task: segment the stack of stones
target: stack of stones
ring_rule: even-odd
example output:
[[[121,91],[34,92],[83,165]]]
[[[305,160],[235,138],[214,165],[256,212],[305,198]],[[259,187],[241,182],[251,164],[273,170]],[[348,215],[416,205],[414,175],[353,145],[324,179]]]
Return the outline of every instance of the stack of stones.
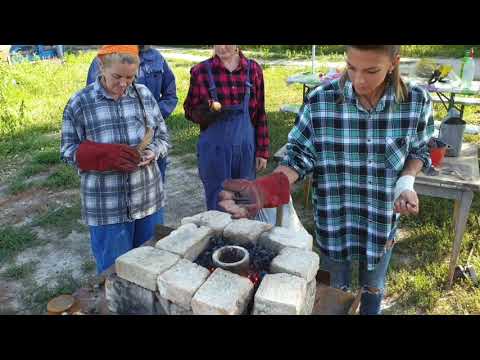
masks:
[[[303,315],[311,314],[315,300],[316,284],[315,277],[319,267],[319,256],[312,251],[312,237],[300,236],[288,228],[276,227],[262,222],[246,219],[232,220],[229,214],[216,211],[208,211],[182,220],[180,227],[156,243],[154,247],[146,246],[134,249],[118,258],[115,264],[116,273],[108,277],[105,283],[107,303],[110,311],[120,314],[221,315],[236,315],[247,314],[249,305],[253,299],[252,315],[267,314]],[[219,268],[212,272],[192,262],[209,246],[211,237],[222,235],[226,240],[240,246],[247,242],[258,243],[274,251],[277,255],[272,261],[269,274],[265,275],[255,293],[253,283],[247,278]]]

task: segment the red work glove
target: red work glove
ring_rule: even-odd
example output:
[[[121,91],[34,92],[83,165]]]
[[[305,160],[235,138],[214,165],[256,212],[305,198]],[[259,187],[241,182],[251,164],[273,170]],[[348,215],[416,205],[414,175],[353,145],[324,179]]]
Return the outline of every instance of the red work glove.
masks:
[[[223,183],[224,191],[220,192],[219,197],[219,206],[233,215],[233,218],[239,218],[246,217],[251,218],[255,217],[261,208],[272,208],[287,204],[290,200],[290,186],[288,178],[284,173],[278,172],[253,181],[242,179],[228,180]]]
[[[140,153],[135,149],[125,144],[104,144],[93,142],[87,140],[81,143],[77,150],[76,157],[78,166],[81,170],[88,171],[92,170],[99,171],[110,171],[133,172],[138,168],[137,164],[141,161]]]

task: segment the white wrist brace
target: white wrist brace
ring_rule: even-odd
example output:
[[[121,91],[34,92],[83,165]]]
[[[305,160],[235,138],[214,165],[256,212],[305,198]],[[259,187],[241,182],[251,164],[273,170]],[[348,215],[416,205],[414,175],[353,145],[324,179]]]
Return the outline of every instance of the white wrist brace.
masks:
[[[410,175],[404,175],[399,178],[396,184],[394,191],[394,201],[396,201],[401,194],[406,190],[415,191],[414,188],[415,177]]]

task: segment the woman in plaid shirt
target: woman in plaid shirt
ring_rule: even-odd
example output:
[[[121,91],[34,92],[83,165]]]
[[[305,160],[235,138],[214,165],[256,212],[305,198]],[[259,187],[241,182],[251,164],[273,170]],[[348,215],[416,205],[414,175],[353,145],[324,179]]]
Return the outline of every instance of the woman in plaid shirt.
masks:
[[[289,134],[286,154],[281,164],[272,175],[254,181],[242,180],[227,181],[220,196],[220,206],[237,218],[254,216],[262,207],[275,207],[289,202],[290,185],[312,173],[317,245],[321,252],[322,267],[329,272],[332,286],[346,290],[350,287],[352,259],[359,260],[359,281],[363,290],[360,314],[379,314],[384,291],[386,274],[395,237],[398,214],[418,214],[419,201],[413,186],[416,174],[431,165],[427,144],[433,133],[432,103],[428,93],[423,88],[407,86],[401,79],[399,69],[400,45],[349,45],[347,49],[347,70],[339,80],[327,81],[309,94],[299,121]]]
[[[156,100],[146,86],[133,83],[139,67],[138,45],[105,45],[100,49],[101,75],[91,84],[74,95],[69,101],[64,111],[61,141],[61,158],[78,169],[81,180],[82,213],[90,230],[92,250],[96,260],[97,272],[100,273],[112,265],[117,257],[140,245],[153,236],[156,223],[163,223],[162,215],[159,211],[164,205],[164,193],[162,180],[156,159],[167,156],[169,145],[167,129]],[[154,133],[152,137],[145,135]]]
[[[218,209],[218,194],[225,179],[238,178],[254,179],[257,171],[265,169],[269,155],[269,134],[264,102],[264,85],[262,69],[255,61],[247,59],[236,45],[214,45],[215,56],[197,65],[191,69],[190,87],[184,105],[185,115],[187,119],[199,124],[201,132],[197,147],[199,174],[204,186],[208,211]]]

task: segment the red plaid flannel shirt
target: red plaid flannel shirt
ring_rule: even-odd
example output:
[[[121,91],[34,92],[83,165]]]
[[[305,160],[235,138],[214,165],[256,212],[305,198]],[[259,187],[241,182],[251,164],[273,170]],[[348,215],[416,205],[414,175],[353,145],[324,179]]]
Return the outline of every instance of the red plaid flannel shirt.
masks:
[[[269,158],[269,147],[270,141],[269,136],[269,132],[265,110],[263,73],[259,64],[252,60],[251,63],[250,76],[252,83],[252,92],[249,104],[249,110],[252,123],[255,129],[256,139],[256,157]],[[221,104],[227,106],[238,104],[242,102],[245,94],[245,84],[247,72],[248,60],[240,51],[240,62],[238,67],[231,73],[224,66],[218,56],[213,56],[212,67],[212,73],[217,90],[218,99]],[[208,91],[209,87],[207,67],[203,62],[193,67],[190,72],[191,73],[190,86],[184,105],[185,114],[186,118],[196,123],[199,123],[192,116],[192,110],[197,106],[201,104],[205,104],[211,97]]]

